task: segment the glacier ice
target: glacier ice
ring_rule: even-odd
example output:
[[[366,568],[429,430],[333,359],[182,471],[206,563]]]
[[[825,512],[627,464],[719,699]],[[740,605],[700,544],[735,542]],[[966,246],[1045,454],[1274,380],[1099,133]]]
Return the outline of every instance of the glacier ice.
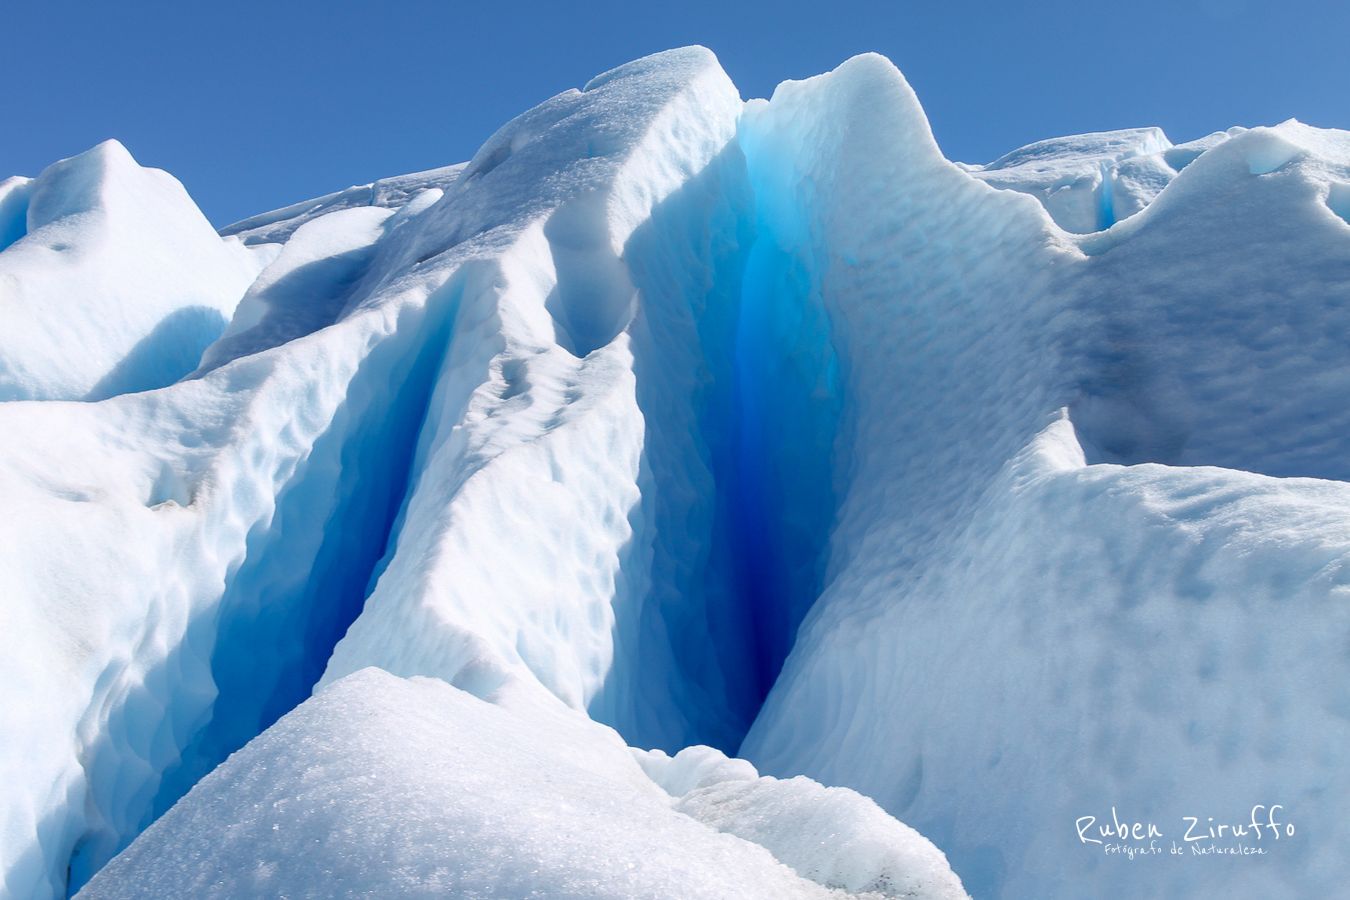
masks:
[[[812,782],[741,776],[730,791],[768,793],[770,800],[745,795],[732,804],[704,789],[674,801],[648,777],[614,732],[508,678],[483,699],[437,679],[402,680],[374,668],[347,676],[299,707],[213,772],[85,887],[81,897],[161,897],[324,896],[326,885],[342,885],[342,893],[375,896],[465,896],[654,897],[835,897],[865,878],[871,897],[966,898],[937,848],[851,791],[813,786],[820,796],[801,796]],[[785,844],[781,836],[798,833],[805,813],[821,833],[837,824],[826,847]],[[733,820],[749,808],[757,815],[739,830]]]
[[[865,895],[908,897],[966,897],[942,854],[917,832],[887,815],[874,802],[846,788],[826,787],[800,776],[785,780],[760,776],[746,760],[730,759],[712,747],[688,747],[671,757],[659,750],[637,752],[644,771],[677,801],[675,808],[703,823],[769,849],[773,856],[813,882]]]
[[[140,167],[118,142],[108,141],[80,155],[52,165],[33,180],[12,178],[0,184],[0,309],[5,319],[0,341],[0,400],[102,399],[115,394],[163,387],[191,372],[206,346],[218,337],[269,250],[248,251],[238,239],[220,239],[179,183],[165,172]]]
[[[19,176],[13,176],[0,181],[0,250],[4,249],[25,235],[27,228],[27,207],[32,190],[32,179]]]
[[[976,177],[996,187],[1024,192],[1039,199],[1057,224],[1067,231],[1084,234],[1103,230],[1145,208],[1175,176],[1173,146],[1159,128],[1145,128],[1065,137],[1040,141],[1011,152],[986,165],[962,167]]]
[[[221,234],[239,239],[248,246],[286,243],[298,228],[312,220],[345,209],[371,207],[395,210],[410,206],[415,210],[433,196],[438,197],[459,175],[466,164],[462,163],[421,172],[381,179],[369,184],[356,186],[248,218],[222,229]]]
[[[708,51],[691,47],[634,61],[505,124],[468,163],[354,187],[211,231],[179,185],[110,142],[0,191],[0,454],[0,776],[0,875],[9,896],[61,895],[312,894],[327,882],[351,892],[689,896],[828,895],[1070,897],[1097,894],[1330,896],[1345,879],[1348,611],[1345,601],[1350,300],[1350,135],[1289,122],[1173,144],[1156,128],[1042,140],[982,167],[947,162],[903,76],[875,54],[745,103]],[[1251,862],[1129,861],[1081,843],[1074,821],[1111,810],[1166,824],[1278,803],[1301,833]]]
[[[778,191],[799,190],[815,224],[806,252],[831,254],[820,287],[849,376],[846,487],[831,540],[830,575],[740,753],[771,774],[800,773],[860,790],[937,841],[974,895],[1073,896],[1095,877],[1129,893],[1189,896],[1242,888],[1290,897],[1334,892],[1340,861],[1334,839],[1281,848],[1277,862],[1244,868],[1149,867],[1085,853],[1066,822],[1114,806],[1175,824],[1194,806],[1236,816],[1258,802],[1302,809],[1330,833],[1342,828],[1331,809],[1350,789],[1338,748],[1350,737],[1339,678],[1348,621],[1341,574],[1345,532],[1327,513],[1343,489],[1345,360],[1342,353],[1350,235],[1320,201],[1350,162],[1348,137],[1292,123],[1235,134],[1190,162],[1144,210],[1105,231],[1071,241],[1018,193],[990,194],[940,158],[907,87],[884,61],[861,58],[818,80],[779,88],[771,103],[746,112],[750,127],[773,131],[778,152],[794,153]],[[788,135],[827,136],[793,146]]]

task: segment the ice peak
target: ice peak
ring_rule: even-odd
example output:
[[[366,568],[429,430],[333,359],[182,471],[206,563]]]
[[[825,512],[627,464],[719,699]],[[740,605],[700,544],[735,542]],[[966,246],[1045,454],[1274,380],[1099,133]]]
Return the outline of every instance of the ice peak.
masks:
[[[605,86],[616,80],[630,78],[649,78],[655,75],[666,78],[689,79],[711,68],[721,71],[721,65],[713,51],[702,45],[689,45],[654,53],[618,66],[594,77],[583,86],[582,92],[587,93]]]

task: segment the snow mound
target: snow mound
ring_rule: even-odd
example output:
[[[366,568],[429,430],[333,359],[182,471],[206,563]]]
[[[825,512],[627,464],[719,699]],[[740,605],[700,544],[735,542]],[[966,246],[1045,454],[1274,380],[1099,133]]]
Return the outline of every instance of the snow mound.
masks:
[[[219,239],[178,182],[162,171],[140,167],[120,144],[110,140],[78,156],[53,164],[34,180],[8,179],[0,187],[0,399],[94,399],[165,386],[193,370],[206,346],[220,334],[267,254],[248,251],[237,241]]]
[[[715,829],[765,847],[778,859],[802,876],[828,887],[886,897],[967,897],[941,852],[921,835],[887,815],[873,801],[845,788],[828,788],[801,776],[786,780],[760,776],[747,761],[727,757],[710,747],[687,747],[672,757],[658,750],[637,753],[639,764],[676,801],[675,808]]]
[[[491,703],[436,679],[400,679],[370,668],[342,679],[292,712],[212,773],[84,888],[80,897],[396,896],[705,897],[785,898],[839,896],[797,874],[735,828],[706,828],[651,783],[613,732],[515,685],[497,689]],[[837,813],[824,794],[802,795],[797,803],[766,803],[743,797],[758,813],[761,832],[791,830],[790,817],[808,810],[823,818]],[[943,891],[915,890],[904,897],[964,897],[948,869]],[[938,864],[942,855],[914,834],[923,863]],[[852,822],[854,829],[895,827],[877,810],[880,821]],[[809,783],[795,778],[791,785],[802,792]]]

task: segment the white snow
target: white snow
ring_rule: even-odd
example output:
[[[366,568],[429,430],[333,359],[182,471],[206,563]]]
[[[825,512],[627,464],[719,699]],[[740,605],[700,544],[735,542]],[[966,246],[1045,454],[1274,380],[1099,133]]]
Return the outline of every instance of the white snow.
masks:
[[[17,739],[0,742],[0,872],[8,895],[54,896],[87,882],[90,896],[347,892],[775,896],[839,891],[986,897],[1332,895],[1345,880],[1347,703],[1350,330],[1350,135],[1288,122],[1173,145],[1155,128],[1040,141],[981,168],[945,161],[914,94],[888,60],[870,54],[746,104],[708,51],[690,47],[633,62],[551,99],[502,127],[467,164],[357,186],[211,232],[180,186],[108,143],[28,179],[0,182],[0,391],[0,425],[0,720]],[[1078,841],[1074,821],[1111,812],[1177,829],[1184,814],[1242,819],[1254,804],[1281,804],[1300,834],[1250,861],[1125,860]]]
[[[929,897],[962,898],[967,896],[940,851],[918,833],[887,815],[872,801],[847,788],[825,787],[802,776],[785,780],[760,776],[747,761],[727,757],[711,747],[686,747],[672,758],[659,750],[636,753],[646,773],[676,800],[675,808],[713,828],[767,848],[779,860],[810,881],[851,892],[890,897]]]
[[[164,386],[193,370],[204,347],[220,334],[265,257],[245,249],[237,240],[219,238],[176,180],[160,170],[141,168],[120,144],[109,140],[80,155],[54,164],[31,182],[14,178],[0,184],[0,399],[96,399]]]
[[[738,796],[733,802],[701,792],[676,803],[647,778],[616,734],[525,685],[508,682],[482,699],[438,679],[403,679],[369,668],[342,679],[295,710],[218,768],[85,887],[81,898],[330,896],[338,885],[344,894],[378,896],[825,898],[866,872],[875,897],[965,898],[937,849],[851,792],[826,789],[805,780],[753,779],[739,784],[768,798]],[[791,866],[813,850],[784,844],[781,834],[796,833],[803,817],[840,826],[822,864],[798,875]]]

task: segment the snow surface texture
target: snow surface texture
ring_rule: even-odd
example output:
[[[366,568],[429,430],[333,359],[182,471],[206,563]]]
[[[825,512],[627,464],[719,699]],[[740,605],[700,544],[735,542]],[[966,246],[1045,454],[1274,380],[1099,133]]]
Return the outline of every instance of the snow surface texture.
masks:
[[[1289,122],[1173,145],[1155,128],[1051,140],[975,168],[944,160],[914,95],[890,62],[871,55],[745,104],[709,52],[694,47],[637,60],[506,124],[467,164],[352,188],[210,233],[180,187],[110,144],[0,188],[0,360],[14,398],[106,400],[0,403],[0,778],[0,869],[8,895],[176,896],[314,892],[805,896],[833,891],[984,897],[1332,895],[1346,879],[1350,633],[1344,567],[1350,555],[1350,136]],[[1078,841],[1073,823],[1084,814],[1180,825],[1183,814],[1234,820],[1278,802],[1301,831],[1259,859],[1148,862],[1108,856]]]
[[[238,240],[218,237],[179,183],[162,171],[139,167],[122,145],[110,140],[78,156],[53,164],[34,180],[12,178],[0,183],[0,338],[0,399],[100,399],[120,393],[158,388],[176,381],[194,369],[203,349],[221,333],[240,298],[270,253],[247,251]]]
[[[878,897],[966,897],[937,848],[851,790],[759,777],[743,760],[725,779],[672,798],[646,775],[616,733],[567,708],[535,684],[506,681],[482,699],[436,679],[403,680],[373,668],[351,675],[304,704],[224,763],[91,882],[81,897],[156,897],[327,896],[337,884],[344,893],[378,896],[757,897],[826,897],[863,889]],[[701,750],[728,763],[716,750]]]

